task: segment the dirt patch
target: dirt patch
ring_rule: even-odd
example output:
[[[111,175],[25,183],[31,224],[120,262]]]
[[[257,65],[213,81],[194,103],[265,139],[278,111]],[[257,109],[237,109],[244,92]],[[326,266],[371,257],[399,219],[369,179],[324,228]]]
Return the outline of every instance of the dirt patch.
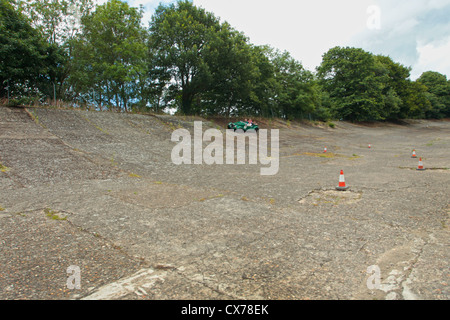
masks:
[[[202,202],[214,198],[222,197],[223,195],[216,191],[212,190],[202,190],[197,188],[193,188],[160,182],[160,180],[148,183],[136,185],[131,189],[127,189],[115,192],[108,193],[113,197],[128,203],[149,208],[174,208],[187,205],[192,202],[197,201]]]
[[[355,154],[352,156],[347,156],[330,152],[324,153],[319,153],[305,152],[301,154],[295,154],[292,156],[297,156],[304,155],[313,157],[317,157],[330,159],[339,158],[343,158],[351,160],[354,160],[362,157]]]
[[[435,171],[440,172],[445,172],[450,173],[450,168],[442,168],[432,167],[428,167],[430,168],[425,168],[425,170]],[[413,167],[404,167],[402,166],[398,168],[402,169],[413,170],[417,170],[417,167],[411,168]]]
[[[62,299],[70,299],[85,295],[91,292],[93,288],[104,285],[142,268],[139,261],[132,259],[124,251],[114,247],[111,243],[82,230],[61,217],[64,213],[47,209],[11,214],[0,215],[0,242],[2,253],[0,257],[0,288],[0,299],[4,300],[27,299],[35,300]],[[67,268],[74,265],[81,269],[81,290],[70,290],[67,285],[68,274]],[[54,218],[58,214],[58,218]]]
[[[362,197],[362,192],[348,191],[326,190],[316,190],[311,192],[305,197],[299,200],[299,203],[303,205],[310,205],[314,206],[325,205],[330,205],[335,206],[340,205],[353,204],[360,201]]]

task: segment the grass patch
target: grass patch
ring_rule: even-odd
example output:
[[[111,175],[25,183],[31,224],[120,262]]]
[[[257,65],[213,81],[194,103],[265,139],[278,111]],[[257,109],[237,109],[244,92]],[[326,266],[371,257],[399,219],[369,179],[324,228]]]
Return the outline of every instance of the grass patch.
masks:
[[[67,220],[67,217],[61,217],[59,216],[57,211],[52,210],[48,208],[45,208],[44,211],[47,217],[53,220]]]
[[[339,158],[346,158],[350,160],[354,160],[362,157],[354,153],[351,157],[330,152],[324,153],[317,153],[305,152],[301,154],[294,154],[294,156],[306,155],[307,156],[317,157],[330,159]]]
[[[115,161],[114,156],[115,155],[113,155],[110,160],[111,165],[114,166],[118,166],[118,163]]]
[[[225,196],[222,194],[217,194],[219,195],[215,195],[204,198],[198,199],[199,202],[204,202],[204,201],[223,197]]]
[[[138,175],[133,173],[131,173],[130,172],[129,177],[140,178],[142,177]]]
[[[330,152],[326,153],[316,153],[306,152],[302,154],[304,155],[316,157],[327,158],[335,158],[337,155],[333,153]]]
[[[432,170],[441,171],[445,171],[450,170],[450,168],[442,167],[425,167],[426,170],[434,171]],[[408,167],[400,166],[397,168],[402,169],[416,170],[418,168],[416,167]]]
[[[39,117],[38,116],[35,112],[34,110],[30,112],[30,110],[29,112],[27,108],[26,111],[30,117],[31,117],[34,122],[40,126],[45,129],[47,129],[47,127],[39,121]]]
[[[6,209],[0,206],[0,212],[7,210]]]
[[[108,132],[100,127],[92,121],[86,117],[81,115],[82,118],[90,124],[94,126],[95,128],[104,133],[108,135],[111,135]]]
[[[174,131],[178,129],[182,129],[184,128],[180,121],[176,121],[175,119],[176,123],[176,124],[170,121],[162,121],[170,130]]]
[[[9,168],[0,163],[0,172],[3,172],[4,173],[10,170]]]
[[[434,143],[441,141],[441,138],[437,138],[433,140],[432,140],[427,143],[426,142],[426,146],[430,146],[429,147],[434,145]]]

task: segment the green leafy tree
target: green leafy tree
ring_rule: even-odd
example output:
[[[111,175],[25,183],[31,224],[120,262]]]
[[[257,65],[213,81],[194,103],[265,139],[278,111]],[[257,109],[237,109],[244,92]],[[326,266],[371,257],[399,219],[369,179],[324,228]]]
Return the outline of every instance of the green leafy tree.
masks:
[[[374,121],[386,119],[387,115],[384,109],[385,103],[385,98],[383,94],[384,85],[380,76],[383,72],[372,54],[358,48],[346,48],[336,47],[331,49],[323,56],[323,60],[321,64],[318,68],[318,75],[321,86],[329,95],[329,102],[333,109],[335,116],[348,120],[355,121]]]
[[[422,118],[423,118],[432,111],[432,105],[428,96],[427,89],[423,84],[410,81],[410,74],[411,68],[407,67],[395,62],[389,57],[379,55],[375,57],[381,71],[381,79],[383,83],[384,107],[387,119]]]
[[[170,103],[171,98],[168,92],[168,82],[170,84],[171,76],[166,67],[159,65],[158,58],[158,47],[152,47],[152,43],[151,37],[148,37],[147,46],[146,70],[147,72],[144,78],[144,81],[140,82],[142,95],[146,102],[145,103],[146,108],[151,109],[157,113],[162,112]]]
[[[39,95],[38,89],[39,80],[47,74],[48,69],[47,46],[40,33],[31,26],[29,21],[26,16],[15,10],[10,1],[0,0],[0,95],[4,97],[13,95],[20,96],[25,94],[30,95]]]
[[[426,118],[441,118],[450,116],[450,88],[449,83],[446,76],[437,72],[432,71],[428,71],[423,73],[417,81],[419,83],[425,86],[427,94],[426,93],[427,98],[431,105],[431,109],[426,112]]]
[[[279,110],[281,117],[291,119],[301,119],[314,113],[320,102],[318,85],[314,80],[313,74],[309,71],[304,69],[301,63],[296,60],[287,52],[273,51],[271,60],[275,69],[275,77],[277,88],[275,95],[275,100]]]
[[[34,28],[40,31],[48,43],[62,45],[75,36],[79,32],[80,26],[80,19],[91,11],[94,6],[92,0],[19,0],[16,5],[17,9],[26,15],[30,20]]]
[[[146,61],[147,51],[145,30],[141,25],[143,9],[130,7],[127,3],[119,0],[110,0],[82,19],[82,32],[74,43],[73,56],[73,70],[71,74],[71,82],[80,94],[77,98],[82,101],[91,101],[98,104],[116,105],[120,110],[129,111],[133,103],[142,98],[138,96],[146,69]]]
[[[209,68],[207,57],[210,50],[210,44],[216,37],[221,28],[219,21],[213,14],[195,6],[189,1],[180,1],[175,4],[161,5],[157,8],[150,24],[150,46],[157,49],[153,61],[152,68],[167,73],[166,79],[170,79],[169,88],[169,98],[175,102],[181,113],[186,114],[191,114],[195,112],[194,102],[198,100],[200,93],[209,90],[213,77]]]
[[[411,81],[406,88],[406,92],[403,98],[403,100],[408,109],[408,118],[425,118],[427,113],[431,110],[432,106],[427,96],[427,87],[419,82],[415,81],[413,82]]]
[[[382,89],[382,93],[384,97],[384,115],[386,119],[391,119],[408,118],[410,107],[405,101],[409,93],[408,89],[410,85],[410,74],[411,68],[406,67],[399,63],[394,62],[390,57],[379,55],[374,57],[379,70],[378,74],[381,78],[383,84]]]
[[[211,114],[222,114],[228,117],[233,114],[238,114],[246,111],[246,103],[249,98],[252,91],[252,84],[258,70],[252,59],[252,48],[248,43],[248,39],[242,34],[232,29],[228,23],[224,23],[208,44],[209,49],[205,53],[205,57],[211,77],[208,91],[202,95],[202,101],[205,106],[202,113]]]
[[[280,117],[279,107],[275,99],[278,86],[275,76],[275,67],[270,58],[273,49],[268,46],[251,46],[251,64],[255,67],[251,82],[251,88],[250,95],[245,103],[244,102],[245,107],[241,109],[238,114],[243,115],[253,115],[265,117]]]
[[[72,62],[71,58],[73,47],[73,40],[80,31],[80,19],[90,13],[93,8],[93,0],[21,0],[15,2],[15,7],[21,12],[28,17],[33,27],[38,30],[48,45],[47,52],[47,58],[49,70],[47,77],[41,79],[40,85],[41,89],[45,95],[54,99],[70,99],[70,83],[67,81],[71,71]]]

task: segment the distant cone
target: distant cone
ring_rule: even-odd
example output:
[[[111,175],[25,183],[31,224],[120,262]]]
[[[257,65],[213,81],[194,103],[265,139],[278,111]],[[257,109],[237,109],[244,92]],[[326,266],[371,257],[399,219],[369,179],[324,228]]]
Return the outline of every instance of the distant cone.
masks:
[[[372,147],[370,143],[368,146],[369,149]]]
[[[425,169],[423,163],[422,158],[419,159],[419,164],[417,170],[422,171],[426,170]]]
[[[415,149],[414,149],[412,154],[412,158],[417,158],[417,157]]]
[[[325,147],[323,152],[326,153],[327,153],[327,147]]]
[[[345,182],[345,178],[343,170],[341,170],[339,180],[339,185],[335,188],[339,191],[345,191],[349,189]]]

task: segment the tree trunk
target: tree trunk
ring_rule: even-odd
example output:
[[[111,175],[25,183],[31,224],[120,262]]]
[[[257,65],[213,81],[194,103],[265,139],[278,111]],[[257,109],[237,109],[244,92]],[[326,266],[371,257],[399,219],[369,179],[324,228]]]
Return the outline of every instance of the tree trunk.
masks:
[[[181,110],[184,115],[190,115],[192,111],[191,110],[193,98],[190,94],[186,94],[184,91],[182,95]]]

